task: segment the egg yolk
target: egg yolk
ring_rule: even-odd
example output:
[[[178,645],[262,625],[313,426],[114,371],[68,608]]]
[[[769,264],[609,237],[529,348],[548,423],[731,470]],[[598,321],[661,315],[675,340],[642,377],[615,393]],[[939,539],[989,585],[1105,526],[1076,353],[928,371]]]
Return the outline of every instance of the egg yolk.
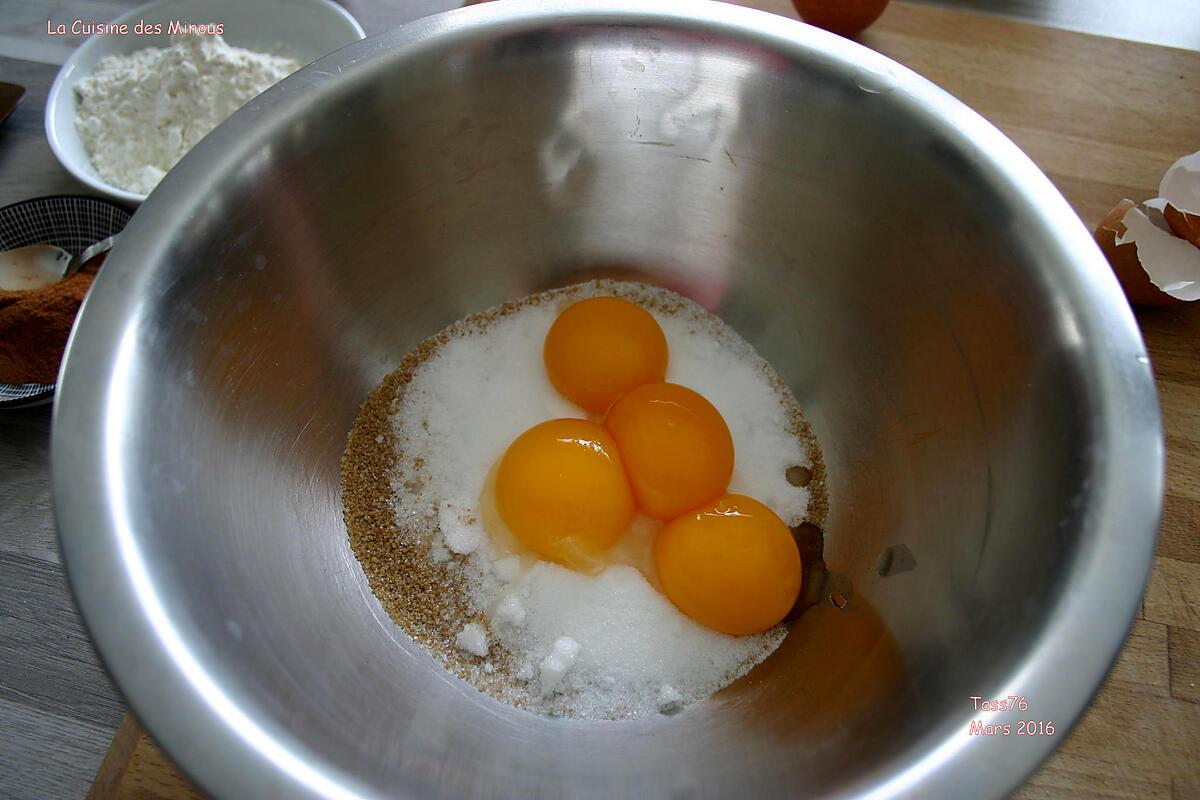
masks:
[[[620,455],[612,437],[601,425],[577,419],[557,419],[538,424],[519,436],[507,449],[497,469],[495,491],[499,516],[520,542],[542,556],[575,569],[594,571],[603,566],[603,553],[622,536],[634,516],[634,502]]]
[[[563,396],[592,413],[601,414],[622,394],[642,384],[663,380],[668,362],[668,349],[664,334],[650,313],[635,303],[615,297],[597,297],[577,302],[563,311],[550,328],[545,341],[543,356],[551,382]]]
[[[746,635],[766,631],[782,620],[796,602],[801,586],[801,557],[790,531],[778,516],[762,503],[742,495],[726,494],[716,502],[672,520],[661,530],[654,546],[655,566],[665,594],[683,613],[709,628],[732,635]]]
[[[617,443],[639,508],[654,519],[666,520],[713,500],[724,492],[732,472],[734,461],[733,440],[725,422],[715,407],[699,394],[685,387],[668,383],[654,383],[641,386],[622,396],[609,410],[605,424]]]

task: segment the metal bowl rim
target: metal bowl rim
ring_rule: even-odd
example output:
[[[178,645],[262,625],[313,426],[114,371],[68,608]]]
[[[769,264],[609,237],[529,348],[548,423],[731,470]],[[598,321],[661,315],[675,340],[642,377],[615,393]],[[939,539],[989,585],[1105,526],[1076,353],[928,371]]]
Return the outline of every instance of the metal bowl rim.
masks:
[[[683,4],[666,0],[508,0],[439,14],[353,44],[302,69],[235,114],[186,157],[133,220],[69,342],[52,437],[54,505],[66,567],[83,617],[102,657],[145,725],[191,777],[218,797],[286,793],[294,797],[368,797],[373,793],[357,778],[322,763],[282,728],[252,720],[220,687],[163,611],[130,525],[120,514],[121,495],[109,468],[118,444],[122,359],[131,352],[139,316],[138,298],[173,230],[164,221],[185,218],[249,148],[247,131],[266,132],[316,105],[344,68],[350,81],[370,73],[365,64],[375,59],[396,63],[454,39],[562,24],[648,24],[699,28],[855,68],[887,66],[899,80],[895,91],[997,170],[1001,188],[1020,194],[1052,233],[1067,277],[1084,301],[1071,310],[1089,339],[1087,362],[1099,391],[1096,420],[1106,445],[1090,455],[1095,479],[1106,489],[1087,516],[1095,527],[1071,568],[1072,591],[1064,594],[1014,680],[1026,695],[1041,691],[1062,721],[1060,736],[1008,741],[1003,766],[976,736],[946,735],[916,761],[847,797],[948,796],[970,785],[980,797],[1003,797],[1031,774],[1083,712],[1116,657],[1134,617],[1151,565],[1162,506],[1163,444],[1156,392],[1140,333],[1107,263],[1066,201],[1027,156],[990,123],[918,74],[853,42],[768,13],[717,3]],[[1079,611],[1098,605],[1113,612],[1105,619],[1080,618]],[[1082,651],[1062,645],[1082,639],[1091,644]]]

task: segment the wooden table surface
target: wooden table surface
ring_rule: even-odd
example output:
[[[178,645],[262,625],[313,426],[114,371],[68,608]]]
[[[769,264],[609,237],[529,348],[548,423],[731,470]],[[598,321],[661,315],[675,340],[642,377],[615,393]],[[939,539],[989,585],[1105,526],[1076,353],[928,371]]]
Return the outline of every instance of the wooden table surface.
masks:
[[[1179,157],[1200,149],[1200,53],[1117,41],[949,11],[894,5],[864,37],[865,43],[921,73],[979,111],[1020,145],[1057,185],[1090,229],[1124,196],[1139,201],[1155,196],[1163,171]],[[1017,796],[1023,798],[1079,797],[1200,798],[1200,304],[1163,310],[1139,310],[1137,316],[1150,352],[1161,401],[1167,449],[1166,497],[1154,568],[1138,616],[1120,659],[1088,713],[1051,759]]]
[[[895,2],[862,41],[916,70],[974,107],[1012,137],[1051,177],[1090,228],[1123,196],[1138,200],[1154,196],[1162,173],[1177,157],[1200,149],[1200,53],[1077,34],[963,12]],[[1151,355],[1161,399],[1168,454],[1167,493],[1155,567],[1129,641],[1106,684],[1082,722],[1016,797],[1025,798],[1116,797],[1200,799],[1200,306],[1137,312]],[[82,797],[123,712],[123,703],[99,666],[67,596],[49,511],[47,436],[50,416],[45,409],[0,415],[0,727],[0,798]],[[0,79],[25,84],[29,95],[0,131],[0,204],[41,194],[83,191],[55,162],[42,136],[41,113],[54,66],[0,58]],[[794,17],[787,0],[753,0],[741,3]]]

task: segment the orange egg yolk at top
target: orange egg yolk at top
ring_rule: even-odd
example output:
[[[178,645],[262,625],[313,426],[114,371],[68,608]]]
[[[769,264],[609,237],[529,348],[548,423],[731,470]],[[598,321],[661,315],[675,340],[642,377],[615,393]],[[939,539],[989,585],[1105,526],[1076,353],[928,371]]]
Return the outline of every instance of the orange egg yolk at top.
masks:
[[[733,635],[746,635],[766,631],[783,620],[797,600],[801,585],[801,558],[791,531],[768,507],[749,497],[728,493],[709,505],[673,520],[663,527],[654,544],[654,562],[664,594],[687,616],[714,630]]]
[[[651,518],[667,520],[715,499],[725,492],[734,464],[733,440],[726,423],[716,408],[697,392],[677,384],[653,383],[641,386],[624,395],[610,409],[604,423],[615,441],[629,478],[638,507]]]
[[[634,499],[614,439],[601,425],[578,419],[555,419],[535,425],[513,441],[501,459],[496,473],[495,498],[500,518],[520,542],[543,557],[575,569],[593,571],[603,563],[605,553],[626,531],[635,515]]]
[[[562,312],[550,328],[545,341],[543,355],[549,378],[560,394],[591,413],[602,415],[618,397],[642,384],[664,380],[668,361],[668,347],[663,331],[650,313],[635,303],[617,297],[596,297],[577,302]]]

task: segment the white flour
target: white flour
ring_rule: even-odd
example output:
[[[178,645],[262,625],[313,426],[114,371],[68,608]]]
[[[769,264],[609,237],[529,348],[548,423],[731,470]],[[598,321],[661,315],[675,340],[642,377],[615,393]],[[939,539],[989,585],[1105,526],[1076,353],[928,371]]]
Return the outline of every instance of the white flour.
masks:
[[[300,66],[297,61],[227,45],[220,36],[174,36],[170,48],[147,48],[125,55],[112,55],[99,61],[92,75],[77,84],[76,128],[97,172],[108,183],[135,193],[149,193],[192,146],[241,106]]]

